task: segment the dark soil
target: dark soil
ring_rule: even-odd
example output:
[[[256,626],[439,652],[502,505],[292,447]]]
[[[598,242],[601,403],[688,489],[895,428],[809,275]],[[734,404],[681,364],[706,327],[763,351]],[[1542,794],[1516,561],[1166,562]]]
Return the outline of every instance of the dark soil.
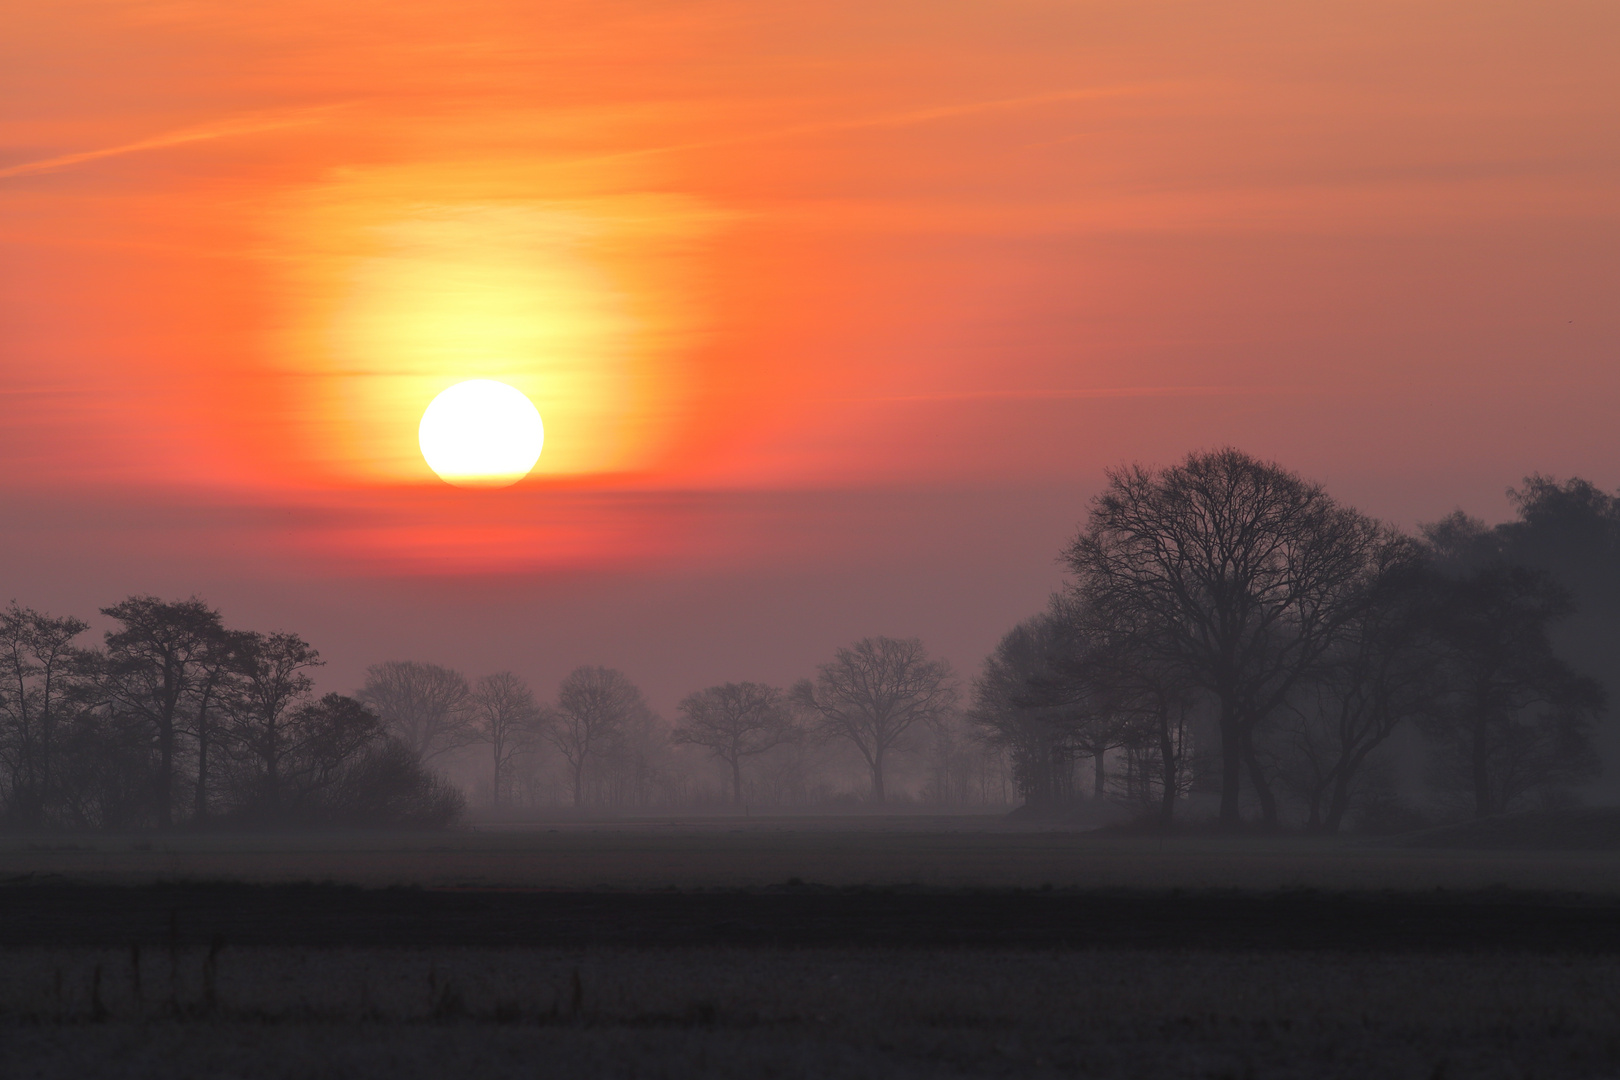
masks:
[[[1620,851],[1620,807],[1592,807],[1505,815],[1428,829],[1394,838],[1388,842],[1396,846],[1471,849],[1497,849],[1547,851]]]
[[[377,889],[327,885],[167,884],[128,886],[41,883],[0,886],[0,948],[37,947],[114,948],[137,944],[393,948],[468,947],[581,948],[988,948],[1084,950],[1313,950],[1396,953],[1492,950],[1620,955],[1620,898],[1548,895],[1506,891],[1335,894],[1305,890],[1268,893],[1175,891],[1141,892],[832,888],[794,883],[758,890],[572,891]]]

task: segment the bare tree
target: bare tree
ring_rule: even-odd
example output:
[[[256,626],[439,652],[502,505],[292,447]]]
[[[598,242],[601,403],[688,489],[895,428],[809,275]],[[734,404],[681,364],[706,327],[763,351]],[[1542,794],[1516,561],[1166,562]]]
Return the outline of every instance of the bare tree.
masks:
[[[1090,612],[1071,605],[1065,613],[1084,627],[1074,635],[1087,646],[1064,665],[1069,677],[1106,704],[1107,731],[1126,750],[1126,798],[1152,807],[1159,826],[1168,828],[1173,824],[1176,801],[1190,790],[1192,778],[1187,757],[1191,748],[1191,717],[1199,703],[1199,693],[1178,668],[1133,650],[1134,634],[1089,620]]]
[[[986,743],[1008,755],[1019,792],[1028,806],[1048,809],[1060,807],[1074,799],[1074,759],[1085,753],[1075,741],[1077,723],[1090,715],[1081,713],[1067,688],[1058,694],[1052,687],[1061,681],[1057,667],[1069,645],[1065,626],[1044,613],[1023,622],[1002,637],[973,684],[973,704],[967,715]],[[1100,760],[1095,773],[1100,793],[1103,773]]]
[[[632,722],[651,715],[639,689],[620,671],[598,666],[581,666],[566,676],[559,688],[557,702],[544,729],[544,736],[564,756],[570,767],[573,804],[577,807],[584,805],[586,771],[596,760],[615,749],[615,742]]]
[[[1319,486],[1233,449],[1192,455],[1180,466],[1154,471],[1137,466],[1109,473],[1107,489],[1093,501],[1087,526],[1064,553],[1077,579],[1076,594],[1108,624],[1130,632],[1129,651],[1203,690],[1216,701],[1222,752],[1221,822],[1230,828],[1240,821],[1239,789],[1246,763],[1267,823],[1278,821],[1277,802],[1255,752],[1254,734],[1281,706],[1351,618],[1385,531],[1377,523],[1329,498]]]
[[[689,694],[678,706],[683,719],[675,726],[674,742],[705,747],[727,766],[731,780],[733,805],[743,804],[742,760],[766,752],[798,736],[783,692],[777,688],[752,682],[728,683]]]
[[[1476,817],[1508,811],[1523,794],[1589,780],[1600,768],[1591,742],[1591,727],[1606,705],[1602,684],[1576,671],[1557,654],[1550,635],[1552,625],[1575,612],[1573,597],[1544,572],[1491,559],[1442,579],[1436,622],[1441,651],[1442,699],[1424,726],[1447,752],[1454,783],[1471,794]],[[1483,533],[1483,526],[1454,517],[1429,530],[1429,539],[1443,553],[1470,532]],[[1452,551],[1453,566],[1465,563]]]
[[[134,596],[101,611],[122,625],[106,634],[105,674],[107,692],[112,708],[148,727],[158,749],[158,767],[151,795],[158,827],[172,827],[174,810],[174,782],[179,735],[184,727],[188,697],[217,663],[228,639],[218,612],[197,599],[169,603],[150,596]]]
[[[794,687],[793,697],[811,711],[823,736],[846,739],[858,749],[870,768],[872,801],[880,805],[885,802],[885,766],[888,755],[897,748],[916,725],[937,722],[955,706],[957,696],[948,662],[929,658],[921,640],[872,637],[836,651],[833,661],[819,666],[816,680],[803,680]]]
[[[471,695],[471,710],[475,727],[481,738],[491,747],[492,781],[491,804],[497,809],[501,806],[502,794],[510,784],[510,770],[515,757],[533,745],[542,715],[527,684],[511,672],[500,672],[482,677]]]
[[[286,763],[302,751],[302,741],[308,736],[307,725],[295,725],[292,720],[300,707],[308,703],[314,683],[308,671],[324,664],[318,653],[295,633],[240,634],[237,655],[241,681],[230,733],[245,752],[251,764],[257,803],[274,818],[280,810],[287,782]]]
[[[471,690],[465,677],[454,670],[435,664],[406,661],[392,661],[368,667],[366,683],[357,696],[380,716],[391,733],[425,762],[469,744],[478,739],[469,710]]]
[[[283,791],[295,800],[301,817],[324,808],[310,805],[313,797],[329,802],[329,793],[348,778],[364,755],[386,740],[381,719],[357,699],[330,692],[316,701],[307,701],[289,714],[283,727],[283,752],[279,769]]]
[[[1380,557],[1381,571],[1371,586],[1368,599],[1282,711],[1281,726],[1289,743],[1287,778],[1306,802],[1308,831],[1339,832],[1369,757],[1405,723],[1422,720],[1434,710],[1440,688],[1438,674],[1442,653],[1432,631],[1437,597],[1434,580],[1413,541],[1393,538]]]
[[[88,626],[77,618],[56,618],[13,604],[0,615],[0,754],[9,775],[5,814],[26,828],[42,827],[55,794],[54,760],[61,740],[63,723],[72,717],[78,690],[83,681],[84,651],[72,643]]]

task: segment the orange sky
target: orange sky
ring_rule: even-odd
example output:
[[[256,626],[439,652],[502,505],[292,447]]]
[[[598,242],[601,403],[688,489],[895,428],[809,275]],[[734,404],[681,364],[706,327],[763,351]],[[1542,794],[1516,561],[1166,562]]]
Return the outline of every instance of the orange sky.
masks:
[[[1605,2],[1312,3],[578,2],[442,0],[83,2],[7,5],[0,35],[0,351],[4,485],[32,521],[8,549],[43,561],[21,589],[46,603],[73,559],[136,551],[129,566],[183,592],[188,567],[213,582],[516,573],[703,574],[744,565],[763,573],[785,553],[841,570],[934,542],[939,564],[975,574],[922,519],[823,499],[840,491],[945,492],[973,519],[1010,491],[1068,492],[1061,513],[1031,494],[1058,541],[1106,466],[1230,442],[1296,467],[1369,510],[1406,524],[1461,506],[1500,516],[1502,488],[1533,469],[1620,485],[1620,304],[1620,10]],[[444,487],[415,454],[416,419],[437,390],[468,377],[499,377],[529,392],[547,421],[546,451],[534,476],[503,493]],[[1015,601],[1026,606],[1057,578],[1043,559]]]

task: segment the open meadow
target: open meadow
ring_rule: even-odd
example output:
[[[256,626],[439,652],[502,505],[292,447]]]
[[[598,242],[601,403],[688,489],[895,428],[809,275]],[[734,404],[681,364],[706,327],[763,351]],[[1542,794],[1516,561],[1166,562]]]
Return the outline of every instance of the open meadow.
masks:
[[[616,1076],[635,1077],[780,1076],[1599,1077],[1620,1073],[1620,859],[1612,852],[1445,848],[1291,837],[1107,836],[978,817],[852,817],[547,823],[427,834],[201,835],[3,839],[0,851],[0,1076]]]
[[[1414,847],[1350,837],[1178,835],[1114,835],[1014,822],[1002,816],[848,816],[732,817],[593,821],[491,826],[426,833],[171,834],[159,836],[0,837],[0,881],[53,880],[131,884],[161,881],[326,882],[370,887],[591,889],[758,888],[793,880],[836,886],[920,886],[934,888],[1193,889],[1270,890],[1296,888],[1357,891],[1501,888],[1620,895],[1620,857],[1614,850],[1543,850],[1512,848]]]

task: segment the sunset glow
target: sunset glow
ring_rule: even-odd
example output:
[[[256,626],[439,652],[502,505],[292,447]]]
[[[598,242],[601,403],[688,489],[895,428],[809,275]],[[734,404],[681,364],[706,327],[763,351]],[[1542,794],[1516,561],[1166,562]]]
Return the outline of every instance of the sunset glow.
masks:
[[[568,551],[615,566],[663,542],[672,560],[771,549],[782,523],[693,520],[691,529],[649,532],[638,516],[672,492],[760,493],[1092,484],[1105,466],[1234,441],[1344,487],[1404,493],[1372,511],[1409,521],[1454,489],[1483,508],[1529,468],[1571,474],[1620,457],[1609,414],[1620,390],[1610,283],[1617,273],[1615,12],[1600,5],[1194,5],[703,4],[672,7],[511,2],[325,5],[68,1],[13,9],[0,59],[13,109],[0,129],[8,482],[58,492],[159,489],[185,504],[262,508],[296,522],[262,540],[284,556],[412,573],[545,569]],[[424,403],[455,381],[504,381],[541,406],[548,442],[530,477],[507,498],[627,499],[609,515],[480,501],[446,514],[416,438]]]

